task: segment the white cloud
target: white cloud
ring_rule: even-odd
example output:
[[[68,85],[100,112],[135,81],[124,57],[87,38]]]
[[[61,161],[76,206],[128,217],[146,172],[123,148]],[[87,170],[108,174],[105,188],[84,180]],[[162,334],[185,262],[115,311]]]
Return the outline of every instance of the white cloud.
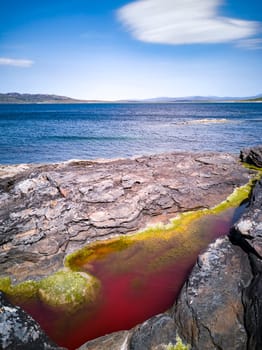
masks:
[[[126,5],[118,10],[119,19],[126,25],[136,39],[147,42],[158,43],[173,44],[217,43],[228,42],[250,37],[256,34],[259,29],[259,22],[241,20],[233,18],[219,16],[218,7],[221,3],[221,0],[138,0]]]
[[[21,67],[26,68],[31,67],[34,63],[34,61],[25,59],[17,59],[2,57],[0,57],[0,65],[12,66],[17,67]]]

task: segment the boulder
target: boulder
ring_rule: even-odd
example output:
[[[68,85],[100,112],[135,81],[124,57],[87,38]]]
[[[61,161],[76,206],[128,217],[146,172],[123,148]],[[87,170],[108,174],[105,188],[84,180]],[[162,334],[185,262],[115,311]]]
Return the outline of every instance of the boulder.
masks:
[[[241,160],[249,164],[253,165],[257,167],[262,167],[262,145],[261,145],[259,146],[258,146],[250,148],[246,148],[242,150],[241,149],[240,156]]]
[[[12,305],[6,298],[4,294],[0,290],[0,348],[3,350],[49,350],[63,350],[63,348],[56,346],[47,336],[41,329],[39,325],[25,312],[19,307]]]
[[[171,310],[176,326],[177,332],[192,346],[192,350],[214,350],[218,349],[225,350],[246,350],[247,336],[244,324],[244,308],[242,302],[242,291],[249,284],[251,277],[251,269],[249,265],[248,258],[239,247],[232,246],[227,238],[220,238],[215,243],[211,244],[205,252],[199,256],[198,260],[187,282],[184,286],[178,299]]]
[[[262,349],[262,179],[256,183],[251,197],[249,209],[233,227],[230,233],[231,240],[234,244],[238,244],[249,258],[251,270],[251,281],[247,287],[243,289],[243,302],[245,310],[245,322],[248,339],[247,350],[258,350]]]

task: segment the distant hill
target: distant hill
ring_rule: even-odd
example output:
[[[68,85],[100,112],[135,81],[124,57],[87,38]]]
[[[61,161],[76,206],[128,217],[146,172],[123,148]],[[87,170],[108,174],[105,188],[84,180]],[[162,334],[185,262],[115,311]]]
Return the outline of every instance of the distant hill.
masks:
[[[262,94],[258,95],[249,97],[228,97],[208,96],[197,96],[177,97],[162,97],[147,99],[143,100],[143,102],[147,103],[163,103],[194,102],[227,102],[248,101],[253,102],[261,100],[262,96]]]
[[[18,93],[14,92],[16,93],[0,93],[0,103],[5,104],[35,104],[33,103],[40,104],[55,104],[59,103],[63,104],[70,103],[80,103],[99,102],[91,100],[90,101],[82,100],[75,99],[63,96],[54,95],[48,94],[22,94]]]
[[[105,103],[109,101],[101,100],[80,100],[64,96],[55,95],[49,94],[23,94],[15,92],[10,93],[0,93],[0,104],[66,104],[89,103]],[[262,102],[262,94],[254,96],[246,97],[228,97],[206,96],[199,96],[177,97],[161,97],[146,99],[137,100],[133,99],[127,100],[110,101],[111,102],[120,103],[179,103],[183,102],[187,103],[194,102],[256,102]]]
[[[246,101],[251,102],[262,102],[262,97],[256,97],[258,98],[254,98],[246,100]]]

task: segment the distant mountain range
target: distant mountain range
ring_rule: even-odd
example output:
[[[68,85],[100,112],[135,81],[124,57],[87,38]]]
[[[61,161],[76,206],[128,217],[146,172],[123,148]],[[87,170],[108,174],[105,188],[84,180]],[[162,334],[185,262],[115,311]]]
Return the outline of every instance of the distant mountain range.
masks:
[[[98,101],[92,100],[88,101],[84,100],[80,100],[64,96],[60,96],[51,94],[22,94],[14,92],[15,93],[0,93],[0,104],[50,104],[60,104],[81,103],[85,103],[100,102]]]
[[[148,99],[134,100],[120,100],[116,101],[94,100],[80,100],[68,97],[48,94],[21,94],[16,92],[14,93],[0,93],[0,104],[57,104],[98,103],[112,102],[119,103],[161,103],[198,102],[262,102],[262,94],[254,96],[244,97],[228,97],[206,96],[200,96],[178,97],[161,97]]]

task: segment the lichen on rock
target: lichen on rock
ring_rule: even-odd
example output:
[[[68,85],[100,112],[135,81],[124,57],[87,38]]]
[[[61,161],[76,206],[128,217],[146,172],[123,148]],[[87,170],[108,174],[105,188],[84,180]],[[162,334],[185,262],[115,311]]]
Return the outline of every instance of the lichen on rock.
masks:
[[[74,272],[67,269],[62,269],[51,275],[38,281],[29,280],[15,285],[11,284],[11,280],[8,276],[0,279],[0,289],[12,298],[12,300],[21,302],[24,301],[38,298],[46,304],[52,307],[62,309],[67,312],[74,312],[81,307],[94,302],[99,293],[100,283],[94,276],[86,273]]]
[[[19,301],[27,300],[29,299],[37,296],[38,288],[38,281],[28,280],[20,283],[14,286],[11,282],[11,278],[9,277],[2,277],[4,278],[0,278],[0,290],[6,293],[7,295],[11,296],[14,301],[17,299]]]
[[[40,300],[53,307],[61,308],[70,311],[74,311],[79,308],[85,304],[93,303],[97,296],[100,285],[98,280],[94,277],[88,274],[63,270],[60,270],[54,274],[47,277],[43,279],[39,282],[39,287],[38,292]]]
[[[185,344],[183,343],[181,338],[177,335],[176,340],[176,344],[169,343],[166,348],[166,350],[190,350],[191,348],[191,346],[187,344]]]

